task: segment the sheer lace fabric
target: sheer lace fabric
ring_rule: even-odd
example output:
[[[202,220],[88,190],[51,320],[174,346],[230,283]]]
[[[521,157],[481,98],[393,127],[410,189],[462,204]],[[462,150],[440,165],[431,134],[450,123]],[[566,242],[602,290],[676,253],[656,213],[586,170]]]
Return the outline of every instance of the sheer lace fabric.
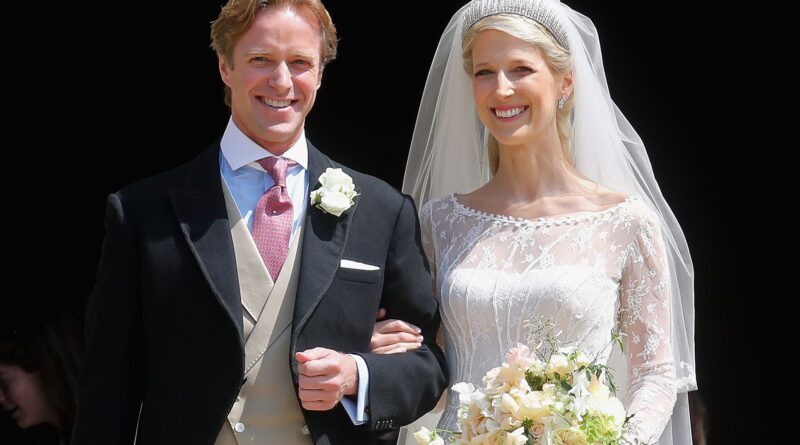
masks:
[[[461,204],[453,194],[427,202],[420,212],[424,247],[434,274],[436,295],[440,300],[445,346],[452,383],[463,381],[479,386],[485,373],[503,362],[506,351],[518,343],[526,343],[526,321],[538,318],[555,322],[562,331],[559,338],[563,346],[578,346],[590,354],[600,354],[603,360],[609,359],[611,331],[619,320],[625,346],[623,366],[625,373],[627,394],[619,394],[632,417],[633,435],[644,443],[655,443],[670,419],[676,398],[675,366],[670,341],[670,286],[668,261],[656,215],[635,197],[598,212],[582,212],[557,217],[528,220],[480,212]],[[456,430],[458,396],[449,399],[439,424],[441,428]]]

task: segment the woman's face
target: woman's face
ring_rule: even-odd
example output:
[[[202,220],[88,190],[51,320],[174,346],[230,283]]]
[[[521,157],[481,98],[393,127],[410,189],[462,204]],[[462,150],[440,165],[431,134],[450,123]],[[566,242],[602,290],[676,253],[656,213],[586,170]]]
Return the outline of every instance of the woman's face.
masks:
[[[43,423],[50,423],[58,427],[58,419],[54,409],[47,400],[42,389],[41,379],[38,372],[29,373],[16,365],[0,364],[0,407],[9,412],[20,428],[28,428]]]
[[[487,30],[479,33],[474,40],[472,52],[473,69],[472,76],[473,94],[480,119],[501,145],[518,145],[535,140],[550,132],[557,134],[556,121],[557,103],[562,94],[563,78],[551,70],[539,48],[515,37],[497,30]]]

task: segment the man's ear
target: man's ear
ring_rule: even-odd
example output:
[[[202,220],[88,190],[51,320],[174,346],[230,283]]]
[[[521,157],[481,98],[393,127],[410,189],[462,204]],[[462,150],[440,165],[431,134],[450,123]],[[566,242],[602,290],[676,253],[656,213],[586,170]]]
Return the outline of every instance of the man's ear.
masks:
[[[220,75],[222,80],[226,85],[230,87],[230,81],[232,66],[232,64],[228,62],[224,56],[218,53],[217,52],[218,62],[218,67]]]

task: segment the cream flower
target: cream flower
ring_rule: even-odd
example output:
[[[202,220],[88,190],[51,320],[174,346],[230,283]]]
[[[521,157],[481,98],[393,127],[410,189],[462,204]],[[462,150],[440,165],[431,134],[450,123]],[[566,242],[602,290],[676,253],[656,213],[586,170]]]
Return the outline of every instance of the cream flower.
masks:
[[[576,369],[581,367],[583,366],[587,366],[592,363],[592,359],[582,351],[578,351],[575,358],[575,364],[577,368]]]
[[[551,415],[550,407],[555,403],[545,391],[533,391],[526,394],[515,413],[515,418],[522,419],[528,418],[538,423],[543,417]]]
[[[345,193],[356,191],[352,178],[350,176],[343,172],[341,168],[327,168],[325,172],[318,178],[320,183],[326,190]]]
[[[610,392],[609,388],[601,382],[596,375],[593,375],[591,381],[588,386],[588,390],[591,395],[596,402],[602,402],[608,400]]]
[[[529,368],[533,364],[536,359],[528,346],[518,343],[516,347],[512,348],[508,353],[506,357],[506,362],[510,365],[516,365],[525,370]]]
[[[525,428],[521,427],[509,433],[505,437],[505,441],[503,445],[524,445],[528,442],[528,437],[524,433],[524,429]]]
[[[549,439],[551,445],[591,445],[588,441],[588,439],[585,434],[577,428],[572,427],[572,428],[557,429],[550,434]]]
[[[443,439],[434,432],[429,431],[426,427],[421,427],[420,430],[413,434],[414,439],[416,440],[419,445],[444,445]]]
[[[557,374],[564,376],[572,370],[571,365],[568,360],[566,355],[561,354],[553,354],[547,364],[546,373],[550,376]]]
[[[311,204],[319,208],[325,212],[332,214],[338,217],[354,204],[353,198],[359,195],[355,191],[355,186],[351,177],[342,171],[342,169],[327,168],[325,173],[320,176],[319,180],[321,187],[311,192],[310,197]]]

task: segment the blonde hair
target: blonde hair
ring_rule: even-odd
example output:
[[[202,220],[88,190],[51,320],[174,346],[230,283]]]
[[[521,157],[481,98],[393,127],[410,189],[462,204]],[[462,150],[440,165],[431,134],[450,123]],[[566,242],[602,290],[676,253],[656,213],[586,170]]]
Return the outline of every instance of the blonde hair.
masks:
[[[335,59],[337,51],[337,37],[336,30],[329,13],[320,0],[229,0],[211,26],[211,46],[218,55],[224,58],[227,63],[233,66],[233,48],[238,41],[247,31],[253,23],[258,11],[273,7],[286,7],[297,11],[306,6],[314,14],[318,21],[321,29],[320,68],[320,74],[327,63]],[[225,102],[229,107],[231,93],[229,87],[225,86]]]
[[[472,60],[472,51],[475,39],[480,32],[487,30],[495,30],[500,31],[522,40],[540,49],[548,66],[555,72],[561,75],[565,75],[571,71],[571,55],[569,51],[561,46],[550,32],[541,24],[528,18],[514,14],[496,14],[484,18],[476,22],[469,30],[465,36],[462,45],[463,66],[466,72],[471,76],[473,71]],[[571,146],[571,123],[570,118],[573,106],[573,95],[570,95],[564,103],[564,107],[557,110],[556,121],[558,134],[562,149],[566,159],[573,165]],[[499,166],[499,156],[498,143],[495,137],[489,133],[487,144],[490,166],[492,174],[496,173]]]

